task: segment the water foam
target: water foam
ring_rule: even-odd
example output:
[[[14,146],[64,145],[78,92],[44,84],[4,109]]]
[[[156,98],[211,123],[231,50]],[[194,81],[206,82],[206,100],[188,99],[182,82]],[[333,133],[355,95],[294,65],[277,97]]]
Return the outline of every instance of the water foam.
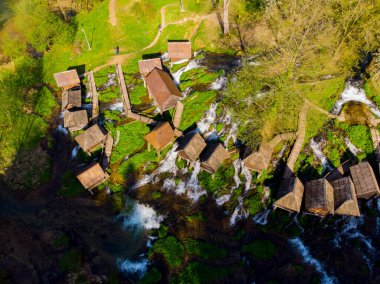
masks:
[[[325,169],[333,170],[332,166],[329,164],[328,160],[324,154],[323,155],[321,146],[323,142],[324,141],[320,141],[318,144],[313,138],[310,142],[310,147],[312,150],[315,156],[321,163],[323,167],[323,171],[327,170]]]
[[[163,216],[158,215],[155,210],[151,207],[143,204],[135,203],[130,213],[126,216],[122,216],[123,220],[123,227],[127,229],[129,228],[146,229],[146,230],[157,229],[160,227],[160,223],[164,220]]]
[[[116,261],[117,266],[121,272],[125,273],[126,274],[136,274],[141,278],[147,271],[147,270],[149,263],[148,259],[144,259],[137,261],[130,260],[128,259],[123,260],[119,258]]]

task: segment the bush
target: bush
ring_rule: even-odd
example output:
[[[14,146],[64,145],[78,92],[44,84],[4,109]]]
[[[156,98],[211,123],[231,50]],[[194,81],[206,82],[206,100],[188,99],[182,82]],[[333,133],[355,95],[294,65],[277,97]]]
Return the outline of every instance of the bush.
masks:
[[[153,251],[154,253],[163,255],[165,259],[171,268],[175,268],[180,266],[182,263],[185,251],[183,246],[175,237],[171,236],[170,236],[163,239],[160,239],[155,242],[153,246]]]
[[[192,239],[185,239],[184,244],[185,248],[188,254],[198,256],[207,260],[214,259],[219,259],[219,260],[223,259],[227,257],[227,252],[224,248],[219,248],[209,243],[204,242]]]
[[[270,260],[276,256],[277,254],[277,250],[273,243],[271,241],[267,240],[256,240],[251,243],[252,244],[244,245],[243,248],[243,252],[248,253],[258,260]]]
[[[139,283],[142,284],[152,284],[157,283],[161,280],[162,276],[160,272],[159,272],[157,268],[152,268],[140,281]]]
[[[185,268],[182,273],[181,273],[174,279],[170,282],[176,283],[187,284],[195,283],[193,284],[208,283],[215,283],[219,280],[225,278],[228,274],[227,268],[219,267],[217,268],[202,264],[198,262],[193,262],[188,264]]]
[[[60,269],[62,272],[71,271],[77,271],[81,266],[82,261],[82,257],[81,253],[77,250],[73,249],[63,254],[59,261],[59,265]]]
[[[346,132],[347,130],[348,137],[353,144],[367,154],[369,154],[373,152],[373,145],[370,131],[368,127],[363,125],[355,125],[347,128]]]

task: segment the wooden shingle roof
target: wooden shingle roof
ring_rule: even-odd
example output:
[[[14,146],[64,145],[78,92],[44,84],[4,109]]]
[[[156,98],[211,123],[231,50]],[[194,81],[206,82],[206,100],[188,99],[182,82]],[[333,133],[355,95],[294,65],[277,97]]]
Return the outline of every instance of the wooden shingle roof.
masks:
[[[305,183],[304,193],[305,197],[305,211],[319,216],[323,217],[330,213],[334,215],[334,191],[332,187],[327,180],[322,178],[320,179],[309,181]]]
[[[95,124],[87,129],[82,133],[75,137],[75,139],[82,149],[86,152],[91,152],[97,148],[99,146],[103,146],[106,138],[106,132],[97,124]]]
[[[267,143],[262,143],[260,146],[259,151],[253,153],[248,156],[244,159],[243,160],[244,165],[248,168],[255,171],[261,173],[265,168],[266,170],[270,162],[273,151],[273,148]]]
[[[174,82],[166,72],[161,70],[155,67],[152,72],[146,77],[146,83],[151,96],[152,96],[161,113],[174,107],[175,107],[177,101],[181,99],[181,94]]]
[[[66,90],[68,91],[64,91],[62,95],[62,110],[69,110],[69,109],[82,106],[82,103],[81,90]]]
[[[74,131],[82,129],[88,124],[88,120],[87,111],[85,110],[79,110],[75,111],[68,111],[64,112],[64,127],[68,128],[70,131]]]
[[[197,132],[193,133],[190,133],[185,136],[180,142],[179,146],[177,150],[178,151],[178,155],[184,159],[190,162],[195,162],[199,157],[201,153],[204,149],[206,146],[206,144],[204,140],[201,135]]]
[[[192,50],[190,41],[168,41],[168,55],[169,57],[173,62],[192,58]]]
[[[109,178],[108,172],[104,172],[99,163],[94,163],[77,175],[78,180],[79,180],[84,187],[88,190],[90,190],[94,188],[102,183]]]
[[[150,144],[157,150],[159,150],[159,151],[163,149],[175,139],[174,132],[171,126],[168,122],[166,122],[162,124],[153,129],[152,131],[145,135],[144,139]]]
[[[275,207],[278,207],[291,212],[300,212],[304,191],[304,187],[301,181],[296,177],[292,177],[290,178],[282,180],[278,193],[277,199],[274,204]]]
[[[353,183],[349,177],[344,177],[333,181],[332,180],[331,184],[334,190],[334,204],[335,214],[344,215],[356,216],[360,216],[360,212],[357,200]]]
[[[363,198],[368,199],[376,195],[379,195],[380,193],[379,187],[375,176],[372,168],[368,162],[363,162],[359,164],[350,167],[350,171],[351,177],[355,187],[356,193],[358,198]]]
[[[63,88],[65,90],[78,86],[80,86],[80,79],[78,75],[77,70],[73,69],[74,70],[63,71],[65,72],[55,73],[54,76],[55,80],[58,86],[59,87]]]
[[[155,68],[162,70],[162,65],[161,58],[153,58],[151,59],[141,60],[138,62],[139,66],[140,73],[145,77]]]
[[[201,155],[201,168],[208,172],[214,175],[220,166],[228,156],[227,152],[221,143],[209,143]]]

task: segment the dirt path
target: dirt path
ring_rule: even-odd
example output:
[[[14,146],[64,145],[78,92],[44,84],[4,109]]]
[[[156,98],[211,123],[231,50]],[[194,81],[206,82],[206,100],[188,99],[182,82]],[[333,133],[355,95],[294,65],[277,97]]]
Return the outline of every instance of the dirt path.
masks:
[[[298,127],[297,134],[297,138],[290,155],[288,159],[287,166],[284,173],[283,178],[290,178],[293,174],[294,166],[297,160],[299,154],[301,150],[305,139],[306,127],[306,121],[307,113],[309,106],[309,105],[306,101],[303,105],[299,114]]]
[[[112,26],[116,26],[117,25],[116,10],[116,4],[117,0],[110,0],[109,5],[109,21]]]

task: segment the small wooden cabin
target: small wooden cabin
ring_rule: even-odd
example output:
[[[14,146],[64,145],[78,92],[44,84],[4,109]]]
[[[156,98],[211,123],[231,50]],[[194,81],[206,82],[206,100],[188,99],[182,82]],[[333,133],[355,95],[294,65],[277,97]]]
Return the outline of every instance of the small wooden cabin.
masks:
[[[63,71],[65,72],[55,73],[54,76],[55,80],[58,86],[59,87],[63,89],[64,91],[75,88],[79,88],[80,90],[80,79],[78,75],[77,70],[73,69],[74,70]]]
[[[379,187],[375,176],[372,168],[368,162],[363,162],[361,163],[350,167],[350,172],[353,183],[355,187],[357,198],[361,198],[368,199],[376,195],[379,195],[380,193]]]
[[[350,177],[342,177],[342,178],[332,181],[331,184],[334,190],[334,206],[335,214],[343,215],[356,216],[360,216],[360,212],[355,192],[354,185]]]
[[[75,111],[70,111],[64,112],[64,127],[68,128],[71,132],[80,130],[84,128],[88,123],[88,119],[87,112],[86,110],[79,110]]]
[[[152,72],[149,73],[145,80],[148,88],[149,94],[154,100],[161,113],[165,112],[167,110],[174,108],[176,105],[177,101],[181,99],[181,94],[174,82],[166,72],[155,67]]]
[[[305,211],[311,214],[318,215],[316,216],[324,217],[328,215],[329,213],[334,214],[334,189],[327,180],[322,178],[322,179],[313,180],[305,183],[304,193],[305,197]]]
[[[145,80],[145,78],[149,73],[153,71],[153,69],[157,68],[161,70],[163,69],[162,66],[161,58],[151,58],[153,59],[140,60],[138,63],[140,72],[144,80]]]
[[[260,146],[259,151],[251,154],[245,158],[243,160],[244,165],[251,170],[255,171],[260,173],[267,168],[270,162],[273,151],[273,148],[267,143],[262,143]]]
[[[292,178],[283,179],[280,185],[277,197],[277,199],[274,204],[274,208],[280,208],[290,212],[300,212],[304,193],[304,186],[300,180],[296,177],[290,177]]]
[[[193,133],[190,133],[185,136],[180,143],[178,149],[177,149],[179,157],[191,163],[195,162],[199,157],[201,153],[204,149],[206,146],[206,144],[204,140],[201,135],[197,132]]]
[[[228,153],[221,143],[211,143],[213,144],[208,144],[204,151],[202,152],[200,160],[201,160],[201,168],[211,174],[215,174],[216,172],[220,166],[224,161],[224,160],[228,158]]]
[[[109,178],[108,172],[104,172],[99,163],[94,163],[88,167],[77,175],[78,180],[79,180],[84,187],[85,189],[90,190],[96,187],[105,181]]]
[[[153,129],[152,131],[145,135],[144,139],[148,142],[149,146],[151,145],[158,151],[160,151],[164,149],[164,148],[175,140],[175,137],[174,132],[171,126],[168,122],[166,122],[162,124]]]
[[[191,59],[193,55],[192,53],[191,42],[189,41],[168,41],[168,55],[172,62],[174,62]]]
[[[100,147],[104,147],[106,136],[106,131],[101,128],[98,124],[95,124],[87,129],[82,133],[75,137],[75,139],[82,149],[84,151],[89,154],[94,151]]]
[[[74,108],[79,108],[83,105],[82,104],[81,90],[66,90],[68,91],[64,91],[62,95],[62,111],[64,110],[68,110]]]

